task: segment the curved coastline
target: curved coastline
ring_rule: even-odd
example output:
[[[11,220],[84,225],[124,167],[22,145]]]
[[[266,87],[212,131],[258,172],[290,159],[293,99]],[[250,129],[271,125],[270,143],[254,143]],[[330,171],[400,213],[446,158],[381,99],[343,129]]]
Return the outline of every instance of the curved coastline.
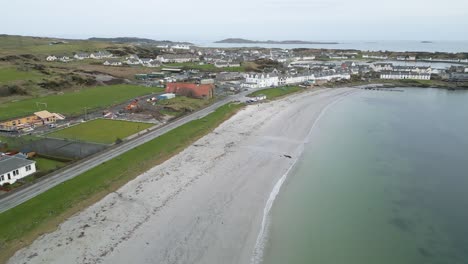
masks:
[[[345,95],[358,90],[353,88],[340,88],[315,91],[295,94],[273,102],[249,106],[224,123],[214,131],[168,161],[150,170],[82,212],[65,221],[56,231],[42,236],[30,246],[17,252],[9,263],[110,263],[221,263],[250,263],[262,223],[266,205],[276,184],[277,192],[298,159],[315,123],[324,111]]]
[[[314,121],[304,142],[301,146],[300,154],[294,161],[292,165],[288,169],[284,175],[277,181],[270,194],[263,211],[263,216],[261,226],[257,238],[255,246],[250,263],[253,264],[260,264],[263,262],[263,258],[265,246],[266,241],[267,242],[269,230],[269,225],[271,221],[270,217],[270,213],[276,199],[281,190],[281,188],[291,172],[301,158],[303,154],[304,150],[304,145],[308,143],[315,128],[318,123],[328,110],[331,107],[342,100],[346,98],[349,94],[345,94],[330,103],[324,108],[323,108],[318,117]]]

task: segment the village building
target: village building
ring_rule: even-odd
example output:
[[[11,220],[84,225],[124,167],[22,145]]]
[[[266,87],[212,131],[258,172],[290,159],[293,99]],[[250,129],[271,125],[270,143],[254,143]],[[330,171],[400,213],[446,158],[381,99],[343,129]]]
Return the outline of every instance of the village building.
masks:
[[[401,72],[403,71],[382,71],[380,75],[380,79],[384,79],[399,80],[404,79],[425,80],[430,80],[432,74],[428,73],[422,73],[407,71]]]
[[[364,54],[363,53],[362,58],[371,59],[387,60],[388,58],[388,56],[384,55],[374,55]]]
[[[173,49],[188,50],[190,50],[190,45],[184,44],[177,44],[170,47]]]
[[[58,58],[57,57],[53,55],[50,55],[46,57],[46,61],[52,62],[50,61],[56,61]]]
[[[393,69],[393,64],[391,63],[373,63],[371,67],[374,71],[378,72],[383,71],[392,71]]]
[[[252,89],[256,88],[275,87],[279,85],[279,77],[277,73],[275,72],[271,72],[273,73],[261,73],[247,74],[245,78],[245,82],[241,86],[247,88],[252,88]]]
[[[198,56],[191,54],[166,54],[162,55],[158,55],[156,59],[162,63],[178,63],[193,62],[198,61],[200,60]]]
[[[36,172],[35,161],[30,160],[14,156],[0,155],[0,186],[6,184],[13,184],[18,180],[25,177],[30,175]]]
[[[176,82],[166,84],[165,93],[173,93],[173,94],[202,99],[211,99],[214,94],[214,84],[198,84],[192,83]]]
[[[313,74],[307,73],[308,74],[289,75],[280,75],[279,80],[279,84],[280,86],[287,85],[298,84],[307,82],[312,81],[316,78],[315,77]]]
[[[78,53],[74,55],[74,58],[78,60],[80,60],[89,59],[90,57],[91,56],[87,53]]]
[[[57,58],[59,61],[64,62],[69,62],[73,60],[67,55],[58,55]]]
[[[97,51],[99,52],[91,53],[89,56],[90,58],[95,59],[100,59],[111,58],[113,56],[112,53],[111,53],[107,51]]]
[[[122,66],[122,62],[118,59],[108,59],[104,61],[103,65],[108,66]]]
[[[21,130],[25,128],[32,127],[41,126],[55,123],[56,121],[66,119],[63,115],[56,113],[51,113],[45,110],[43,111],[36,112],[32,115],[24,117],[11,119],[6,121],[0,121],[0,131],[17,131]]]
[[[128,57],[130,58],[127,58],[124,62],[125,64],[130,65],[137,65],[141,64],[141,60],[136,58]]]

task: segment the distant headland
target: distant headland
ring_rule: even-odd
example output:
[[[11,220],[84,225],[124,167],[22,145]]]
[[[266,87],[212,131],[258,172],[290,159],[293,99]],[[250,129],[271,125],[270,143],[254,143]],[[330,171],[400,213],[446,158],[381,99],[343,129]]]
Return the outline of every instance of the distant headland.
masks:
[[[313,41],[315,42],[309,41],[294,40],[276,41],[271,40],[263,41],[258,41],[250,40],[239,38],[228,38],[223,40],[217,41],[214,43],[219,43],[240,44],[340,44],[337,42],[319,42]]]

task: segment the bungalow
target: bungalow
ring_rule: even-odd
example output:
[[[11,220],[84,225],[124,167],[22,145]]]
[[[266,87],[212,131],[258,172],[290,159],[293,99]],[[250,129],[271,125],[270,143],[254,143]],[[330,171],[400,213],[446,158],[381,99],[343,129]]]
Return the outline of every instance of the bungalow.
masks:
[[[214,85],[212,84],[202,84],[188,83],[178,82],[174,82],[172,83],[168,83],[165,90],[165,93],[171,93],[184,96],[202,99],[209,99],[213,97],[214,93]]]
[[[200,60],[198,56],[191,54],[166,54],[162,55],[158,55],[156,59],[162,63],[178,63],[193,62],[198,61]]]
[[[246,75],[245,80],[245,82],[240,86],[247,88],[261,88],[277,86],[279,85],[279,77],[277,73],[275,72],[271,72],[273,73],[262,73],[250,74]]]
[[[36,172],[35,160],[33,161],[22,158],[16,156],[12,156],[2,155],[0,158],[0,185],[9,184],[13,184],[18,180],[32,174]]]
[[[70,56],[65,55],[59,55],[58,54],[57,59],[62,62],[68,62],[73,60],[69,57]]]
[[[91,56],[87,53],[78,53],[74,55],[74,58],[80,60],[89,59],[90,57]]]
[[[141,64],[141,60],[140,59],[134,58],[128,57],[130,58],[128,58],[123,62],[129,65],[137,65]]]
[[[108,59],[104,61],[103,65],[108,66],[122,66],[122,62],[118,59]]]
[[[408,71],[403,72],[399,71],[382,71],[380,75],[380,79],[389,79],[396,80],[405,79],[424,80],[430,80],[432,74],[428,73],[420,73]]]
[[[153,68],[160,67],[161,65],[158,61],[154,60],[151,61],[146,63],[141,62],[143,63],[142,64],[143,66]]]
[[[49,55],[48,57],[47,55],[46,61],[56,61],[58,58],[57,57],[53,55]]]
[[[91,53],[89,57],[93,59],[100,59],[111,58],[113,56],[112,53],[111,53],[107,51],[97,51],[99,52]]]

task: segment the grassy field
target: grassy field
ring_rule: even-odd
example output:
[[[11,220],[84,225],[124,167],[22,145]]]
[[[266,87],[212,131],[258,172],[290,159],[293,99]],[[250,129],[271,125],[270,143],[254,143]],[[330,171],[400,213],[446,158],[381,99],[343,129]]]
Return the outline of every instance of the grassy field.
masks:
[[[64,162],[58,161],[50,159],[40,157],[36,157],[35,156],[34,161],[36,161],[36,167],[38,171],[40,171],[45,172],[54,170],[65,166],[67,164]]]
[[[243,107],[243,104],[229,104],[221,107],[206,117],[192,121],[169,132],[145,144],[135,148],[82,174],[47,191],[10,210],[0,214],[0,257],[0,263],[4,262],[18,249],[30,243],[41,234],[56,229],[57,225],[68,217],[99,200],[109,193],[114,191],[143,172],[168,159],[211,131]]]
[[[269,88],[257,91],[252,93],[247,96],[250,97],[254,97],[262,94],[266,96],[268,100],[269,99],[273,99],[279,97],[302,90],[302,88],[295,86],[284,86],[286,87]]]
[[[64,44],[50,45],[50,44],[53,39],[36,37],[12,36],[0,36],[0,55],[32,54],[46,56],[52,54],[63,54],[72,55],[73,52],[90,52],[104,49],[109,46],[115,46],[117,45],[104,42],[93,41],[71,40]]]
[[[46,109],[51,112],[55,112],[67,115],[76,115],[84,113],[84,107],[88,107],[88,110],[108,107],[108,106],[124,102],[135,97],[153,93],[158,93],[163,92],[163,88],[155,88],[131,85],[113,85],[111,86],[102,86],[83,89],[76,92],[67,92],[61,95],[55,95],[6,103],[0,104],[0,120],[29,115],[37,111]],[[47,109],[42,104],[38,106],[36,103],[47,103]]]
[[[0,84],[2,84],[17,81],[38,80],[42,78],[43,77],[40,73],[33,71],[20,71],[15,68],[7,67],[9,68],[0,68]]]
[[[49,137],[71,139],[106,144],[110,144],[115,142],[117,138],[123,139],[138,132],[153,126],[154,124],[116,120],[101,119],[97,119],[68,128],[66,128],[46,135]]]

